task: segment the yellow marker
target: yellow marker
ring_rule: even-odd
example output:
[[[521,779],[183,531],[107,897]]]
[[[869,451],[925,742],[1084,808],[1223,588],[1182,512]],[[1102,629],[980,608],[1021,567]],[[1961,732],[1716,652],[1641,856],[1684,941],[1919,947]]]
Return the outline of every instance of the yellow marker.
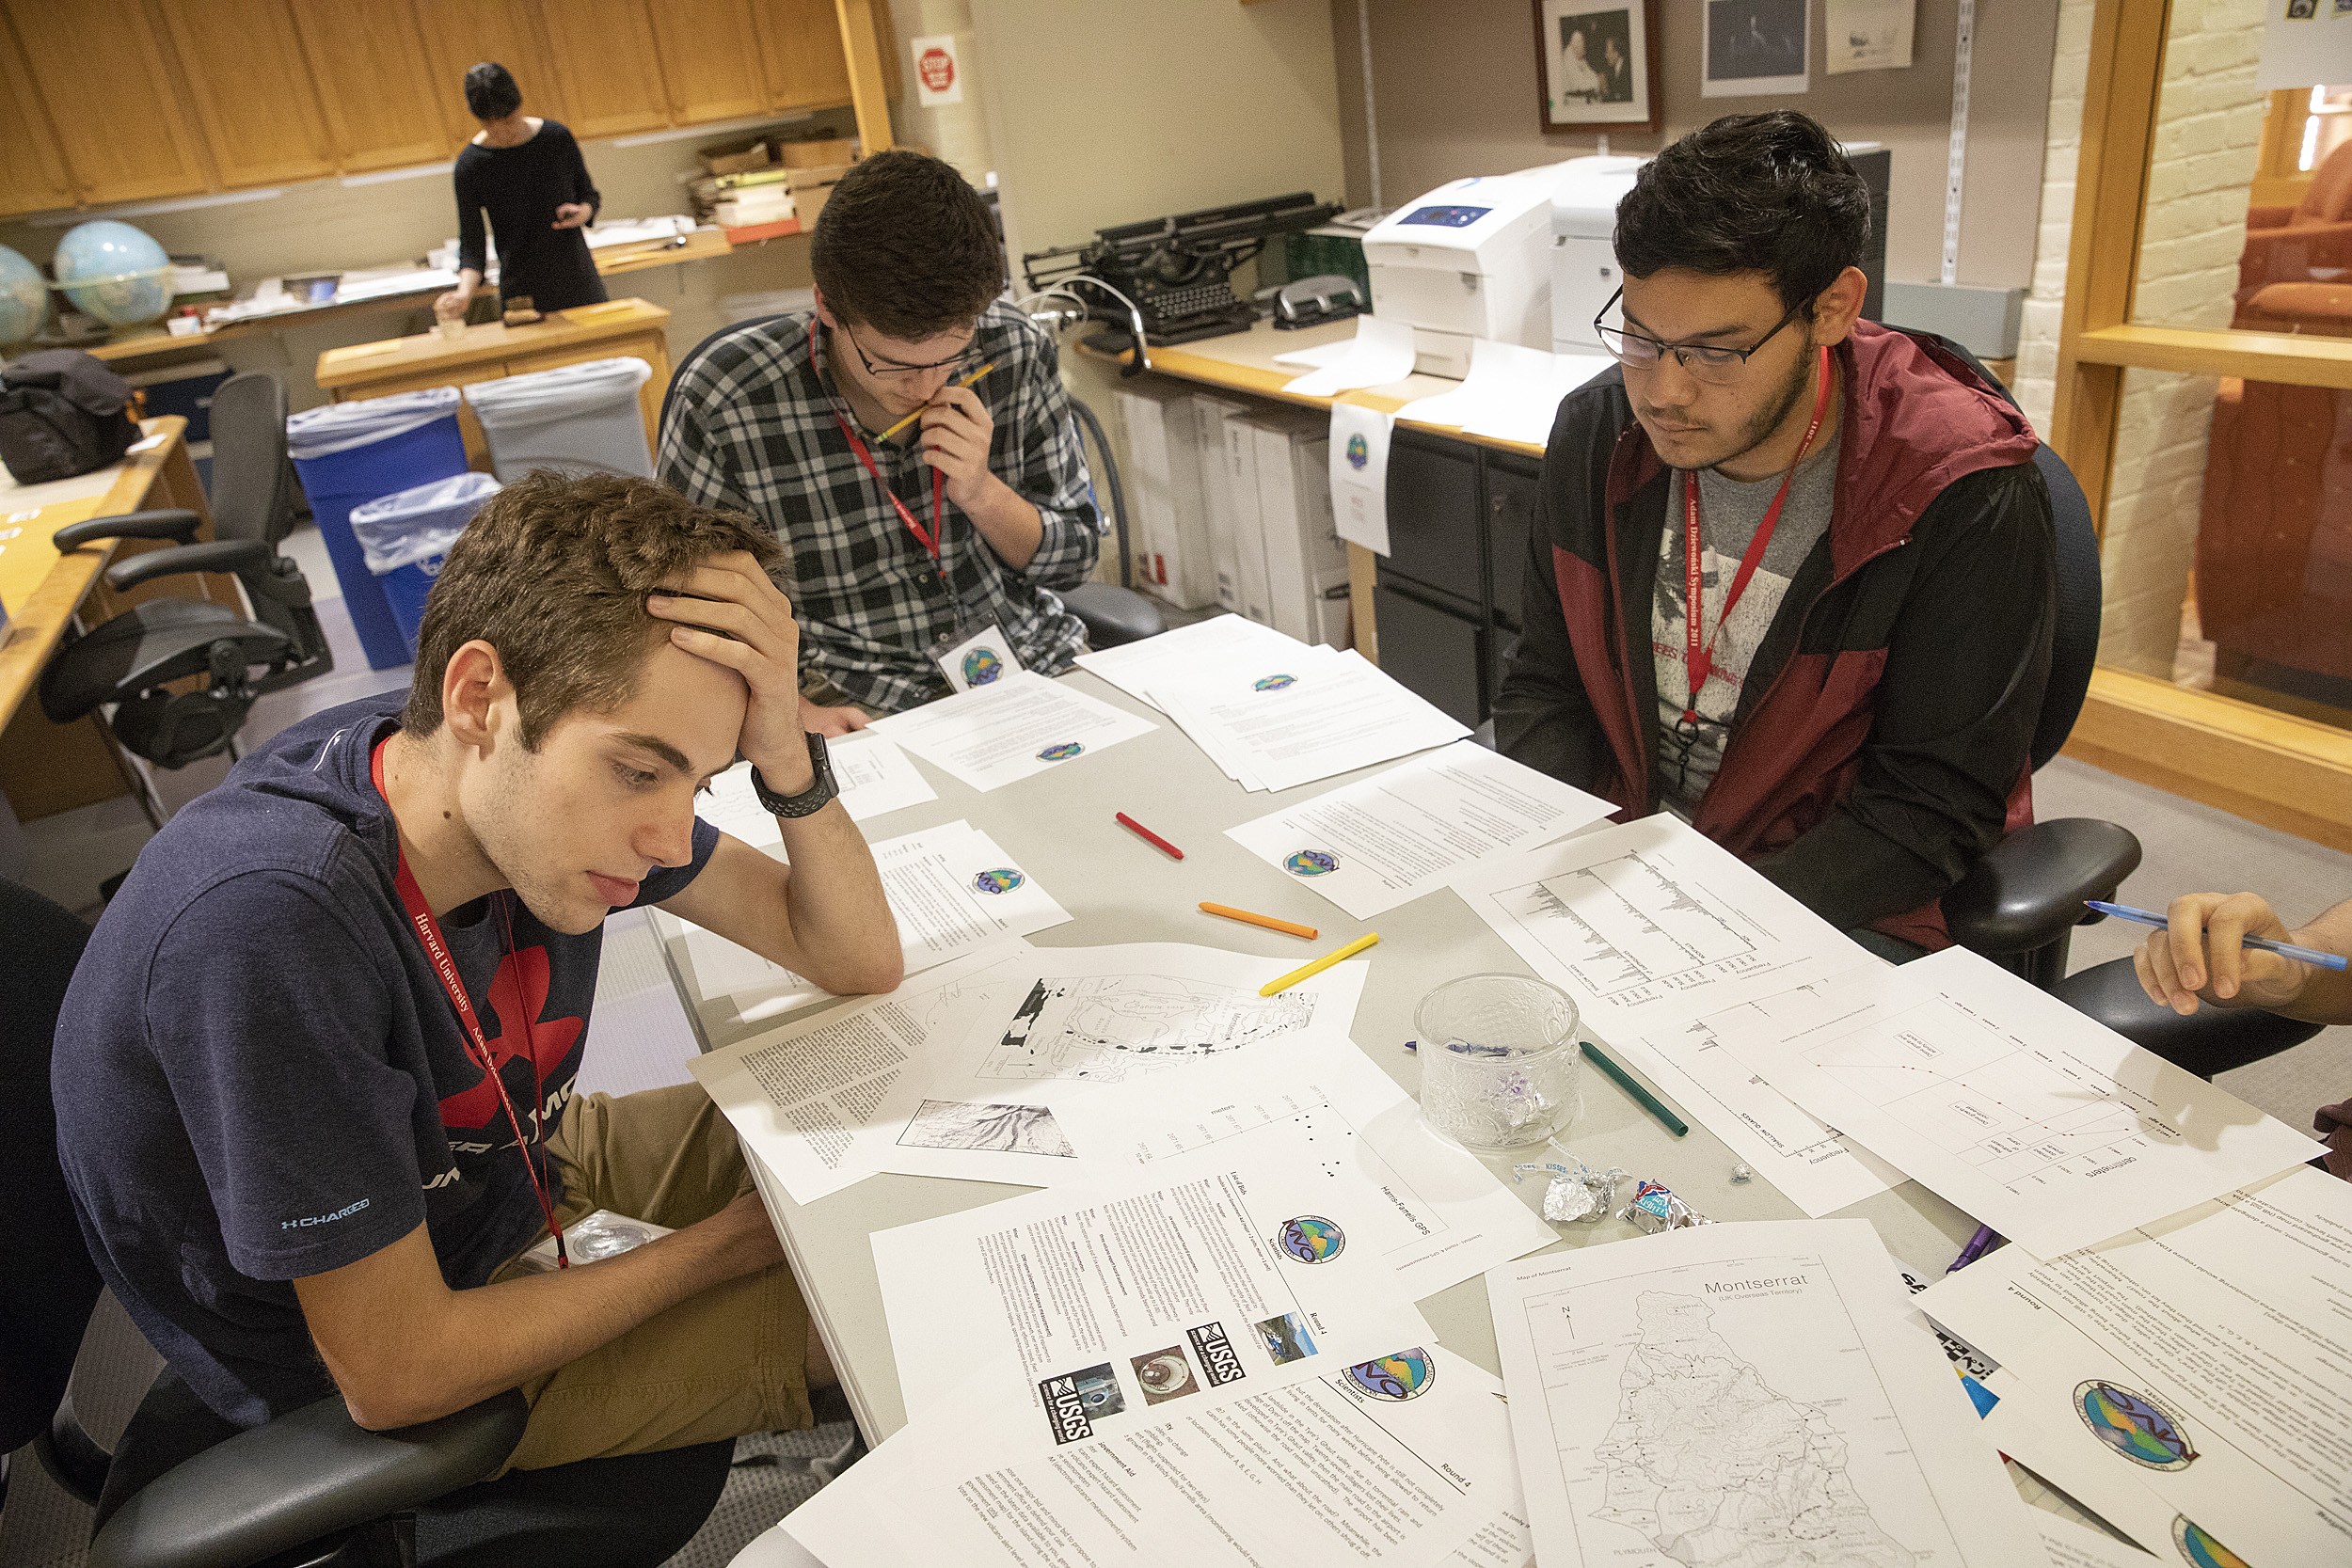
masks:
[[[1270,997],[1376,943],[1380,939],[1378,933],[1372,932],[1344,946],[1275,980],[1261,989],[1261,997]]]
[[[927,404],[923,408],[919,408],[895,423],[881,433],[876,440],[887,440],[917,420],[932,405]],[[998,361],[991,361],[955,385],[968,388],[997,367]]]

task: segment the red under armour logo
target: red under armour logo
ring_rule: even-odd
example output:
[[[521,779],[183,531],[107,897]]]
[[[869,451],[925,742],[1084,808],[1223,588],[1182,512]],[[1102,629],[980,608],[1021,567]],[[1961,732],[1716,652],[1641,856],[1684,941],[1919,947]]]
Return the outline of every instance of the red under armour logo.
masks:
[[[584,1025],[581,1018],[541,1019],[549,988],[550,967],[545,947],[533,947],[503,957],[478,1014],[498,1070],[517,1058],[532,1062],[535,1078],[544,1081],[566,1057]],[[503,1121],[496,1088],[485,1072],[470,1087],[442,1099],[440,1108],[445,1128],[477,1130]],[[528,1086],[508,1085],[520,1114],[528,1120],[531,1095]]]

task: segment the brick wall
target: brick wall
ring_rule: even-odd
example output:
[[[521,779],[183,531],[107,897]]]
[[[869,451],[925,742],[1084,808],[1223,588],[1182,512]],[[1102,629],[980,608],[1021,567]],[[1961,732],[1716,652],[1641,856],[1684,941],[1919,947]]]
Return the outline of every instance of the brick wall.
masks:
[[[2075,177],[2095,0],[2060,0],[2058,35],[2052,68],[2038,238],[2030,288],[2024,308],[2013,389],[2028,420],[2046,436],[2050,425],[2058,340],[2067,269],[2068,241],[2075,198]]]

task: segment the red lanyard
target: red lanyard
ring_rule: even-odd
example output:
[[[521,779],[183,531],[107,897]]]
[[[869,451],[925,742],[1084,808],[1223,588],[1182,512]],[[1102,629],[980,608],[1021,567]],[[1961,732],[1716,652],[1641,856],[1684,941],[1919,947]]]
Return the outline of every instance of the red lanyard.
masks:
[[[944,501],[944,472],[936,467],[930,468],[933,510],[932,527],[927,532],[917,518],[896,494],[879,470],[866,445],[855,433],[848,420],[836,413],[836,420],[855,454],[888,498],[908,530],[936,562],[939,557]]]
[[[559,1268],[569,1267],[562,1231],[556,1223],[547,1191],[519,1125],[519,1119],[436,919],[401,851],[397,851],[395,887],[425,952],[451,1000],[473,1049],[477,1062],[491,1082],[526,1164],[532,1186],[555,1242]],[[384,752],[389,739],[377,743],[372,754],[372,777],[379,797],[385,797]],[[531,1021],[526,1015],[521,1022],[534,1077],[534,1100],[539,1094],[536,1053]],[[513,957],[514,943],[510,912],[501,906],[506,923],[507,955]],[[544,1128],[544,1105],[535,1125]]]
[[[1696,471],[1685,472],[1686,523],[1686,664],[1689,690],[1682,722],[1695,724],[1700,692],[1711,672],[1713,644],[1761,562],[1789,491],[1797,467],[1802,463],[1825,417],[1832,383],[1830,350],[1825,346],[1820,350],[1820,387],[1810,423],[1772,500],[1746,551],[1724,602],[1714,631],[1702,639],[1703,592],[1701,562],[1700,483]]]

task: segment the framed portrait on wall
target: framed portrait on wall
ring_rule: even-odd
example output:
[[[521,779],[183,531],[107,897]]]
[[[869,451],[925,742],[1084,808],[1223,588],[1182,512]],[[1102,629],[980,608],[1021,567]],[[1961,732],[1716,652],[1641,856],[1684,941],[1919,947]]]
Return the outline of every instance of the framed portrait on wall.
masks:
[[[1662,116],[1658,41],[1657,0],[1602,4],[1596,0],[1534,0],[1542,132],[1551,134],[1580,130],[1658,131]]]

